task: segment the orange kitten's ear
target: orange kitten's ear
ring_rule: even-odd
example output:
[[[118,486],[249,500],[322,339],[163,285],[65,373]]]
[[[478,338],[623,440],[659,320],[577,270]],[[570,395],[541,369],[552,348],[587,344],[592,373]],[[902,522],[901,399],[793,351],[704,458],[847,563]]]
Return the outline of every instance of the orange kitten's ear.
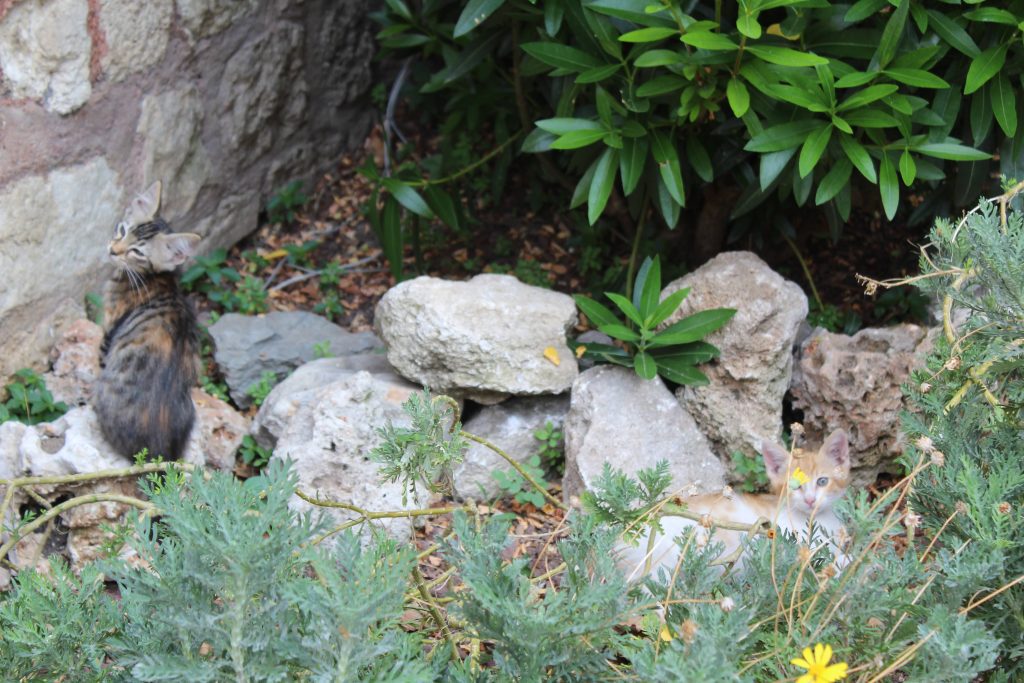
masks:
[[[156,217],[160,203],[162,185],[160,181],[156,181],[146,190],[133,199],[125,213],[125,218],[130,225],[137,226],[151,221]]]
[[[159,234],[158,238],[163,249],[163,267],[174,268],[183,264],[195,254],[197,245],[201,238],[198,234],[190,233]]]
[[[820,450],[821,454],[837,467],[843,469],[849,469],[850,465],[849,448],[849,441],[846,432],[842,429],[836,429],[827,437]]]
[[[767,474],[772,483],[784,482],[788,480],[788,464],[790,457],[788,450],[766,439],[762,441],[761,450]]]

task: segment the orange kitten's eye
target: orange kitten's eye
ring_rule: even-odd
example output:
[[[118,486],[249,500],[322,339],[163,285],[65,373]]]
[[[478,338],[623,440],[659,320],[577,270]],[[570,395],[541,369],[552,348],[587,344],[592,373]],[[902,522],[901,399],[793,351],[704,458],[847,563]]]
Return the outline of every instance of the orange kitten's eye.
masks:
[[[829,481],[827,477],[821,477],[817,479],[816,484],[819,487],[823,487],[827,485]]]

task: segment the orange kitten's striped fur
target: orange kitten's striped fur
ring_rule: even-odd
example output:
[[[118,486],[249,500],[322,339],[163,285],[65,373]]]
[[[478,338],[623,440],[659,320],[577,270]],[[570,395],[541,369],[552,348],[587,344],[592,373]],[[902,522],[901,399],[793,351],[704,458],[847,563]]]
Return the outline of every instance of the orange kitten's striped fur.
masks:
[[[771,486],[771,494],[711,494],[683,498],[688,510],[717,519],[752,525],[761,517],[774,522],[780,528],[794,532],[799,537],[806,538],[810,521],[833,537],[841,526],[833,511],[834,504],[848,489],[850,470],[849,445],[846,433],[840,429],[831,433],[818,451],[810,453],[795,451],[792,458],[786,449],[766,441],[762,446],[762,454]],[[679,556],[679,546],[672,540],[693,528],[701,528],[699,523],[677,516],[662,517],[663,533],[656,536],[649,567],[667,566],[672,571]],[[618,563],[632,580],[643,574],[648,554],[648,535],[643,535],[637,547],[624,547]],[[746,532],[717,529],[714,533],[714,540],[725,544],[724,555],[732,552],[742,543]],[[793,473],[798,467],[807,475],[807,482],[796,489],[789,488]]]

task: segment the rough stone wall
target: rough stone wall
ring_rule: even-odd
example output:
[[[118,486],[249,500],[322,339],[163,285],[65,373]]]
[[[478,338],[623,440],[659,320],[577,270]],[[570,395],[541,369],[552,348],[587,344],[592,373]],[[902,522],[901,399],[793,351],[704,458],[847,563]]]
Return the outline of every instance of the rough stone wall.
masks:
[[[99,290],[108,273],[104,250],[127,201],[152,181],[164,181],[163,214],[176,228],[201,233],[206,249],[229,245],[255,229],[259,208],[271,193],[293,179],[310,179],[341,152],[362,142],[371,118],[364,96],[371,84],[372,29],[366,16],[373,0],[0,0],[0,379],[23,366],[40,364],[65,321],[81,316],[84,293]]]

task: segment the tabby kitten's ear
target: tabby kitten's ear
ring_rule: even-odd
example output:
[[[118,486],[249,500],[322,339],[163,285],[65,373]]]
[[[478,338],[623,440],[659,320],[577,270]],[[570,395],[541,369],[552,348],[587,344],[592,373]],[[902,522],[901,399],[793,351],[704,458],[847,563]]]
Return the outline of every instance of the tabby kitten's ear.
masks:
[[[131,226],[138,226],[153,221],[159,209],[162,186],[160,181],[156,181],[146,190],[132,200],[125,214],[125,219]]]
[[[825,440],[819,452],[826,458],[838,469],[848,471],[850,467],[849,446],[849,441],[846,432],[842,429],[836,429]]]
[[[153,238],[154,248],[150,256],[151,262],[156,270],[167,271],[172,270],[185,263],[196,251],[196,246],[201,239],[200,235],[192,233],[169,233],[167,234],[158,234]]]
[[[790,454],[788,450],[782,446],[774,443],[767,439],[763,439],[761,446],[761,450],[766,471],[770,481],[775,486],[787,484],[789,477],[788,465],[790,458]]]

